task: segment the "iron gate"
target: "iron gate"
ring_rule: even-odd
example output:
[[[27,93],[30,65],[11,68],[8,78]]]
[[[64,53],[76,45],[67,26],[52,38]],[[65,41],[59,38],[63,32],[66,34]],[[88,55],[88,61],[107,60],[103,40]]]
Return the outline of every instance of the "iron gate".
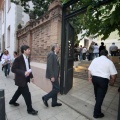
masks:
[[[73,54],[72,54],[74,47],[73,49],[74,41],[73,34],[70,34],[73,32],[74,34],[74,30],[72,26],[68,23],[69,19],[79,14],[84,14],[86,11],[89,5],[86,6],[70,13],[69,14],[65,14],[67,13],[67,8],[81,0],[70,0],[70,1],[63,5],[62,10],[62,27],[61,44],[61,70],[60,87],[60,92],[61,94],[65,94],[72,88],[73,78]],[[98,4],[93,7],[95,8],[100,7],[100,6],[108,3],[112,1],[113,0],[104,0],[98,3]],[[70,47],[70,51],[69,49],[69,45],[72,44],[71,49]],[[72,56],[69,56],[69,52],[70,52],[70,55]],[[70,42],[69,44],[69,40]]]
[[[64,88],[64,92],[65,94],[69,92],[69,91],[72,87],[73,83],[73,69],[74,55],[74,29],[70,23],[67,23],[66,26],[66,43],[65,48],[66,46],[65,51],[65,79]]]

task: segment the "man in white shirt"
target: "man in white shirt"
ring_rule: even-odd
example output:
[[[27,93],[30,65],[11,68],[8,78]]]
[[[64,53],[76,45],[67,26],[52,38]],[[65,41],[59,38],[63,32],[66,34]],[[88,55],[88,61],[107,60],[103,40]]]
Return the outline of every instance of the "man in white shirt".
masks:
[[[115,85],[114,84],[117,74],[117,72],[115,67],[112,61],[107,58],[108,54],[108,51],[107,50],[103,50],[100,52],[101,56],[99,57],[94,59],[90,65],[88,69],[88,80],[91,81],[92,81],[94,88],[95,98],[96,102],[95,104],[93,117],[96,118],[100,118],[104,117],[104,115],[101,111],[101,107],[105,96],[108,88],[108,86],[109,80],[111,85]]]
[[[112,43],[111,47],[110,45],[109,51],[111,55],[112,56],[116,56],[116,55],[118,48],[115,44],[116,43]]]

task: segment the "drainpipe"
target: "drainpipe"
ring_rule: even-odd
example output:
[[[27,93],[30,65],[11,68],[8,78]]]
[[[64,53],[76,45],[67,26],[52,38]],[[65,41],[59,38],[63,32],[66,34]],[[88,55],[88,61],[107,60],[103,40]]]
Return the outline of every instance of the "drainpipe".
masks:
[[[3,48],[4,50],[7,42],[6,41],[6,0],[3,2],[5,3],[4,6],[5,10],[4,8],[5,12],[4,10],[5,13],[4,18],[4,42],[3,40],[4,44],[4,48]]]

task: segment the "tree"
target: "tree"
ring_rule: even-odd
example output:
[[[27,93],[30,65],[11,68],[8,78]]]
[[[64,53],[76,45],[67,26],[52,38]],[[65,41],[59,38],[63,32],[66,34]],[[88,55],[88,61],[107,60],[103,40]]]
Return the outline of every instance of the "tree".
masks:
[[[24,8],[24,12],[32,14],[34,14],[36,18],[37,18],[44,14],[47,10],[49,5],[52,1],[52,0],[11,0],[11,2],[15,2],[13,3],[20,5]],[[32,1],[33,5],[33,10],[31,10],[30,6],[29,2],[30,4],[30,1]]]
[[[94,5],[96,5],[96,6],[101,3],[99,2],[93,2],[93,4],[89,5],[88,9],[86,13],[83,18],[85,20],[81,23],[83,24],[83,28],[82,29],[86,30],[87,37],[88,36],[92,34],[95,37],[102,35],[103,35],[102,39],[104,40],[109,37],[110,33],[115,32],[113,31],[118,31],[118,35],[120,36],[120,18],[119,14],[120,8],[120,4],[119,0],[108,0],[110,1],[109,4],[104,5],[99,7],[94,8]]]
[[[120,18],[119,14],[120,8],[120,1],[118,0],[79,0],[76,4],[72,5],[69,7],[67,12],[74,12],[74,11],[86,6],[87,6],[87,10],[85,14],[81,14],[69,20],[73,26],[74,26],[76,35],[81,32],[81,34],[83,30],[86,31],[82,36],[88,36],[93,35],[94,38],[100,36],[100,35],[104,36],[101,38],[104,40],[109,37],[110,33],[116,31],[118,31],[119,37],[120,35]],[[36,18],[39,17],[47,11],[49,4],[54,0],[12,0],[13,3],[19,4],[24,7],[25,11],[25,12],[29,13],[30,11],[29,5],[29,1],[33,1],[32,2],[35,8],[30,12],[34,14]],[[109,1],[109,3],[100,6],[100,4],[104,1]],[[71,0],[61,0],[62,3],[66,3],[67,2]]]

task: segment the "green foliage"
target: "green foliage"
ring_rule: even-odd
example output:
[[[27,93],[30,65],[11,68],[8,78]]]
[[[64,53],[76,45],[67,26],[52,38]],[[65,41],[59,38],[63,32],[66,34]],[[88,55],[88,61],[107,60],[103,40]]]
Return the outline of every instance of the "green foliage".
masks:
[[[70,6],[67,10],[66,14],[71,13],[77,10],[86,6],[88,6],[85,14],[81,14],[69,20],[74,27],[75,29],[75,34],[82,33],[83,30],[86,31],[82,36],[88,36],[92,35],[95,37],[93,38],[100,36],[100,35],[104,37],[101,38],[104,40],[109,37],[110,33],[115,31],[117,30],[120,37],[120,17],[119,13],[120,9],[120,1],[118,0],[108,0],[110,1],[109,3],[105,5],[99,6],[100,2],[104,0],[80,0],[75,4]],[[34,14],[35,18],[37,18],[39,17],[47,11],[49,4],[54,0],[10,0],[13,2],[17,4],[19,4],[24,7],[25,11],[25,12]],[[32,2],[34,6],[34,8],[31,12],[30,10],[28,2],[31,1],[33,1]],[[63,4],[71,0],[61,0],[61,1]],[[77,35],[75,39],[77,40]],[[95,6],[97,7],[94,7]]]
[[[12,0],[10,1],[16,3],[14,4],[19,4],[20,5],[24,8],[24,12],[29,13],[30,13],[34,14],[35,18],[37,18],[44,14],[48,9],[49,4],[53,1],[51,0]],[[33,10],[30,9],[29,2],[32,1],[34,8],[33,6]]]
[[[94,37],[100,36],[98,35],[103,35],[102,39],[104,40],[109,37],[110,33],[115,31],[116,30],[117,30],[119,35],[120,35],[119,33],[120,29],[120,24],[119,26],[120,18],[119,14],[120,8],[120,2],[119,2],[116,0],[111,0],[113,1],[108,4],[97,8],[93,10],[92,9],[92,14],[90,10],[89,11],[88,10],[86,14],[87,16],[87,20],[85,21],[86,23],[86,28],[89,28],[89,33],[88,35],[92,34],[96,36]]]
[[[70,10],[71,12],[77,10],[86,6],[88,6],[85,14],[81,14],[71,19],[71,22],[75,28],[75,32],[78,33],[82,33],[82,31],[87,31],[83,34],[81,40],[84,36],[88,36],[87,37],[91,35],[95,38],[99,36],[103,36],[102,39],[103,40],[107,39],[109,37],[110,33],[115,32],[113,31],[118,31],[119,37],[120,35],[120,24],[119,26],[120,20],[119,12],[120,10],[120,4],[119,0],[108,0],[111,1],[107,4],[103,5],[100,6],[100,1],[103,1],[101,0],[80,0],[82,1],[78,1],[74,6],[73,4]]]

